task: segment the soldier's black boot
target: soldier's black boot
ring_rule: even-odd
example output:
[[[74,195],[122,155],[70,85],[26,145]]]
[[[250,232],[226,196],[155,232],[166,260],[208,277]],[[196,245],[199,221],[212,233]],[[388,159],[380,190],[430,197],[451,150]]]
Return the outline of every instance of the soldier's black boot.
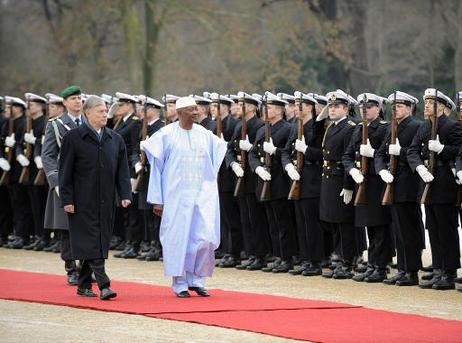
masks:
[[[293,260],[283,260],[279,265],[273,268],[272,272],[275,273],[286,273],[293,268],[292,261]]]
[[[24,245],[24,239],[19,237],[16,240],[11,243],[10,243],[9,247],[12,249],[22,249]]]
[[[425,289],[431,289],[433,285],[434,284],[440,280],[442,276],[442,271],[439,269],[434,269],[432,275],[433,273],[433,275],[432,279],[428,280],[426,280],[422,279],[425,281],[420,282],[419,287]]]
[[[241,262],[241,264],[237,265],[235,268],[239,270],[244,270],[254,262],[256,258],[256,256],[250,255],[248,260],[244,262]]]
[[[292,275],[301,275],[303,271],[307,269],[309,267],[310,263],[307,261],[302,261],[300,265],[296,268],[289,270],[288,273]]]
[[[352,266],[351,263],[347,262],[339,262],[338,265],[339,267],[336,268],[332,276],[333,279],[351,279],[353,276]]]
[[[316,262],[313,262],[309,264],[309,265],[302,273],[303,276],[315,276],[322,275],[322,271],[321,264]]]
[[[227,259],[226,259],[219,264],[219,267],[224,268],[232,268],[237,266],[238,264],[239,266],[239,260],[235,258],[235,256],[230,254]]]
[[[380,268],[376,268],[372,274],[364,278],[364,281],[370,283],[376,283],[380,282],[380,283],[385,279],[387,278],[387,272],[386,268],[382,268],[378,267]]]
[[[266,263],[264,258],[256,258],[253,263],[248,266],[247,265],[247,270],[253,271],[258,270],[260,270],[266,266]]]
[[[419,284],[418,275],[418,273],[416,272],[409,272],[404,274],[406,275],[402,278],[398,280],[397,280],[395,284],[398,286],[415,286]]]
[[[369,277],[374,272],[375,268],[373,265],[368,265],[365,271],[365,272],[358,274],[354,275],[352,278],[353,281],[361,282],[365,280],[365,278]]]
[[[39,238],[38,237],[34,237],[30,242],[29,244],[23,246],[23,249],[28,250],[33,250],[38,242],[39,242]]]
[[[117,258],[124,258],[124,254],[126,253],[133,248],[133,244],[130,242],[126,242],[125,245],[124,250],[119,253],[114,254],[113,256]],[[117,248],[116,250],[118,250]]]
[[[457,275],[457,271],[451,271],[445,270],[443,272],[440,280],[436,282],[432,285],[432,289],[439,290],[448,290],[455,289],[455,283],[454,281]]]
[[[272,272],[272,270],[276,267],[281,264],[282,261],[281,258],[277,257],[273,260],[273,262],[269,264],[260,270],[264,271],[262,272]]]
[[[406,272],[402,270],[400,270],[397,272],[399,273],[394,276],[390,278],[383,280],[383,283],[389,285],[394,285],[400,280],[405,278],[406,274]]]

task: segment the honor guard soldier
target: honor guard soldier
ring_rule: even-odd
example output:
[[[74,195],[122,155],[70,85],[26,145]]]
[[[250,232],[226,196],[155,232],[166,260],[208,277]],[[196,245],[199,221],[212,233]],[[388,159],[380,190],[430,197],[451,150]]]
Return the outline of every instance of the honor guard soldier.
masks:
[[[215,127],[215,123],[212,119],[210,112],[210,108],[211,100],[202,96],[194,95],[193,96],[196,102],[198,111],[197,123],[201,125],[210,131],[213,131]]]
[[[422,195],[421,202],[425,203],[426,225],[429,235],[432,254],[433,274],[431,279],[421,282],[420,288],[432,288],[438,290],[454,289],[457,270],[460,266],[460,251],[458,233],[458,209],[455,205],[457,200],[457,184],[452,169],[460,147],[462,143],[462,126],[456,121],[444,114],[448,110],[455,111],[455,105],[449,97],[433,88],[428,88],[423,97],[425,103],[424,114],[426,119],[417,132],[407,153],[410,167],[419,174],[426,186]],[[432,129],[436,135],[432,136]]]
[[[63,114],[66,110],[63,103],[63,98],[52,93],[46,93],[45,96],[47,98],[48,108],[47,106],[48,112],[47,120],[48,119],[49,120],[57,117]]]
[[[7,187],[5,181],[0,184],[0,247],[8,245],[8,236],[11,232],[12,226],[12,212],[10,199]],[[0,175],[4,181],[3,175],[8,175],[11,168],[10,163],[6,157],[5,152],[7,152],[7,148],[4,143],[5,138],[4,134],[8,134],[8,128],[9,123],[9,119],[11,116],[11,105],[6,103],[6,99],[4,97],[0,97],[0,106],[1,104],[0,113],[0,131],[1,135],[0,140]]]
[[[342,158],[348,146],[356,124],[348,118],[350,103],[348,96],[345,92],[339,90],[327,94],[328,102],[328,112],[330,123],[325,132],[322,144],[323,158],[323,169],[320,198],[320,219],[330,224],[330,229],[338,241],[340,259],[333,271],[323,274],[324,277],[331,277],[335,279],[346,279],[352,277],[353,260],[357,253],[354,222],[354,210],[352,201],[354,186],[354,181],[345,171]],[[317,120],[323,120],[322,116],[318,116]]]
[[[296,118],[295,97],[292,95],[284,93],[277,93],[277,96],[286,101],[287,103],[285,106],[285,120],[288,122],[292,124],[296,123],[297,118]]]
[[[290,181],[284,170],[281,160],[281,153],[287,143],[292,125],[283,119],[285,108],[288,102],[270,92],[266,92],[264,98],[265,126],[260,128],[257,132],[253,147],[249,154],[249,161],[251,169],[258,175],[256,190],[257,199],[263,202],[266,213],[271,240],[273,256],[277,258],[272,267],[272,272],[277,273],[288,272],[292,267],[292,257],[297,255],[297,248],[295,238],[293,204],[287,200],[290,186]],[[257,239],[263,239],[262,232]],[[265,186],[270,192],[265,193]]]
[[[387,185],[387,190],[382,201],[382,205],[391,205],[391,212],[396,244],[398,269],[398,274],[383,281],[385,284],[401,286],[412,286],[418,284],[418,272],[422,265],[421,256],[422,252],[423,230],[422,215],[418,198],[420,177],[412,171],[408,163],[407,152],[413,138],[421,123],[413,117],[413,111],[418,101],[415,97],[401,91],[397,91],[388,97],[388,101],[391,105],[393,110],[392,119],[392,125],[388,128],[386,136],[380,148],[376,151],[374,159],[376,171]],[[391,192],[389,200],[385,200],[387,192]],[[395,143],[392,142],[392,137],[395,137]]]
[[[223,161],[218,176],[218,185],[220,204],[221,232],[221,248],[224,255],[218,266],[224,268],[229,268],[234,267],[240,263],[240,254],[243,249],[243,239],[241,229],[241,224],[239,214],[239,207],[238,200],[233,195],[236,183],[236,176],[232,170]],[[210,106],[212,116],[216,124],[213,132],[227,142],[231,141],[235,128],[239,121],[230,114],[231,106],[235,103],[232,99],[217,93],[213,93],[209,95],[212,102]]]
[[[139,255],[136,259],[147,261],[156,261],[160,259],[162,252],[159,235],[160,220],[159,216],[154,215],[152,204],[147,203],[147,193],[149,181],[150,169],[149,162],[144,154],[140,149],[144,141],[150,137],[165,125],[165,122],[160,119],[161,110],[165,106],[155,99],[145,96],[140,96],[144,109],[143,127],[135,142],[133,142],[134,150],[132,161],[137,177],[138,207],[142,212],[143,217],[144,239],[150,243],[149,250],[144,254]]]
[[[165,106],[166,111],[165,120],[166,124],[168,124],[174,122],[178,120],[178,115],[176,112],[176,102],[179,98],[178,96],[170,94],[167,94],[163,96],[162,100]]]
[[[387,264],[392,260],[392,251],[391,218],[389,207],[382,206],[382,200],[385,184],[375,170],[374,161],[375,150],[379,148],[387,132],[389,124],[380,117],[382,101],[381,97],[371,93],[364,93],[359,95],[357,99],[364,120],[356,126],[349,145],[342,159],[346,171],[353,179],[358,186],[357,192],[360,192],[360,187],[364,187],[364,199],[355,204],[355,227],[367,227],[369,241],[368,256],[368,267],[366,271],[353,277],[353,281],[382,282],[386,277]],[[367,142],[364,142],[364,137],[367,137]],[[367,134],[362,135],[365,129]]]
[[[323,229],[319,217],[319,202],[322,168],[322,154],[321,145],[325,129],[325,119],[316,122],[316,107],[317,102],[314,97],[300,92],[294,93],[298,123],[292,127],[291,133],[282,155],[282,163],[292,182],[292,190],[297,181],[299,185],[299,195],[289,195],[289,199],[294,198],[295,214],[299,252],[301,266],[288,272],[293,275],[313,276],[322,274],[321,262],[324,258],[324,248]]]
[[[260,105],[260,101],[256,98],[244,92],[239,92],[239,108],[240,121],[236,126],[232,137],[228,145],[228,151],[225,158],[227,166],[231,168],[237,177],[236,188],[234,194],[238,198],[244,243],[244,248],[248,258],[247,261],[236,266],[237,269],[259,270],[265,265],[265,256],[268,251],[268,226],[264,210],[263,204],[257,201],[256,192],[256,183],[258,176],[251,171],[248,159],[248,153],[252,148],[258,129],[264,125],[263,121],[257,116],[257,110]]]
[[[65,263],[65,267],[68,277],[68,284],[77,286],[78,278],[77,266],[72,255],[70,241],[68,219],[62,207],[59,195],[58,161],[63,137],[67,132],[80,126],[86,120],[82,113],[81,88],[74,85],[66,88],[61,92],[63,103],[66,108],[66,112],[62,115],[49,120],[45,130],[45,135],[41,153],[42,162],[49,186],[45,212],[44,229],[55,230],[55,234],[60,238],[61,245],[60,250],[62,259]]]

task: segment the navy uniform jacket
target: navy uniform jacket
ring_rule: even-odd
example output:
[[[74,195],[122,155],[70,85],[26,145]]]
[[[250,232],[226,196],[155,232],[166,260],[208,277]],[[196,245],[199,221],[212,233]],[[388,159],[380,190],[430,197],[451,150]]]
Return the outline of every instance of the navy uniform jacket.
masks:
[[[270,186],[271,200],[283,199],[287,199],[290,188],[290,180],[282,165],[281,154],[287,143],[292,126],[293,125],[282,119],[270,126],[271,136],[275,147],[277,147],[276,152],[271,157],[272,162],[270,171],[271,177]],[[263,144],[265,140],[265,128],[263,125],[257,132],[256,138],[253,147],[249,153],[249,161],[251,169],[254,173],[257,166],[264,166],[265,153],[263,149]],[[260,197],[264,182],[261,178],[257,176],[257,182],[256,193],[258,199]]]
[[[391,221],[391,217],[389,207],[381,205],[385,186],[385,184],[375,169],[374,158],[367,158],[368,164],[368,173],[365,177],[366,183],[366,204],[355,206],[355,226],[373,226],[389,224]],[[345,171],[348,175],[352,167],[361,170],[361,163],[360,146],[362,142],[363,123],[359,123],[356,127],[353,133],[349,144],[342,159],[345,167]],[[376,150],[379,149],[387,133],[389,124],[378,117],[368,125],[368,138],[372,147]]]
[[[401,147],[400,156],[395,156],[398,158],[396,174],[394,177],[394,184],[393,188],[394,192],[394,203],[411,202],[419,202],[418,196],[419,191],[422,181],[418,174],[413,172],[409,165],[408,160],[407,151],[411,144],[413,139],[421,124],[421,122],[410,116],[397,125],[397,137]],[[378,172],[383,169],[388,170],[388,166],[390,158],[388,150],[391,139],[391,125],[387,130],[386,136],[379,149],[376,151],[374,159],[376,172]]]
[[[208,117],[204,118],[200,123],[203,127],[210,131],[214,131],[216,127],[216,123],[209,115]]]
[[[434,173],[435,179],[432,181],[430,198],[428,199],[427,204],[455,204],[457,197],[457,186],[454,175],[452,171],[457,155],[462,144],[462,128],[461,124],[445,115],[438,117],[438,133],[440,142],[444,144],[444,148],[440,154],[436,154],[436,165]],[[425,120],[420,127],[416,134],[408,151],[408,161],[412,170],[415,171],[418,165],[422,165],[428,166],[428,160],[429,156],[428,143],[431,137],[431,124],[430,120]]]
[[[132,166],[132,158],[134,150],[136,145],[133,141],[133,137],[138,136],[142,125],[140,120],[135,114],[131,114],[125,121],[122,119],[119,124],[114,130],[116,132],[121,135],[126,145],[126,151],[131,173],[131,177],[136,177],[134,169]]]
[[[234,128],[234,132],[232,137],[228,144],[228,151],[225,157],[226,165],[229,168],[232,162],[240,162],[240,153],[239,142],[241,139],[241,134],[242,122],[240,119]],[[256,187],[256,179],[259,177],[251,171],[248,159],[250,151],[247,155],[247,161],[245,161],[244,178],[244,186],[246,194],[255,193]],[[254,143],[258,129],[264,125],[264,123],[260,118],[255,115],[247,122],[247,134],[249,138],[249,142],[252,144]]]
[[[14,119],[14,137],[16,142],[13,148],[13,157],[10,162],[11,168],[9,172],[10,178],[9,183],[12,184],[18,183],[23,168],[16,159],[17,155],[24,154],[24,151],[22,141],[23,136],[25,132],[26,126],[26,116],[23,114],[21,117]],[[2,137],[6,138],[8,136],[9,124],[7,120],[2,128]],[[7,158],[7,149],[11,149],[5,145],[4,145],[0,153],[0,157]]]
[[[304,156],[303,163],[300,175],[300,198],[317,198],[320,196],[322,165],[323,160],[322,155],[322,140],[324,136],[325,128],[325,120],[317,121],[311,119],[303,125],[303,134],[305,142],[308,146]],[[283,167],[290,163],[297,165],[297,152],[295,149],[295,142],[297,138],[297,134],[298,124],[293,124],[289,138],[281,157]]]

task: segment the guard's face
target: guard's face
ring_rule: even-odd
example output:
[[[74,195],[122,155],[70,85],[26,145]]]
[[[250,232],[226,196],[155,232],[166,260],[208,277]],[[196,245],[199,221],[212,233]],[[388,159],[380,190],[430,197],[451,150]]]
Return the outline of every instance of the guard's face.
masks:
[[[325,106],[324,104],[317,104],[315,105],[316,113],[317,115],[321,113],[321,112]]]
[[[73,95],[68,97],[63,101],[63,102],[67,110],[72,113],[81,113],[82,109],[82,100],[80,95]]]
[[[166,114],[166,118],[170,121],[175,120],[177,116],[176,107],[175,103],[167,103]]]
[[[12,108],[11,104],[7,104],[5,105],[5,109],[3,115],[6,119],[12,118],[11,117]]]
[[[205,105],[197,105],[197,107],[198,113],[200,117],[204,117],[208,116],[208,112],[209,106]]]
[[[39,103],[31,101],[30,103],[29,101],[29,108],[28,112],[30,115],[34,115],[43,111],[42,105]]]
[[[434,116],[434,104],[435,100],[433,99],[426,99],[424,103],[424,118],[427,119]],[[437,103],[437,110],[438,116],[442,114],[445,106],[442,104],[438,102]]]
[[[21,106],[12,105],[12,112],[13,118],[17,118],[21,116],[23,114],[24,110],[25,109]]]
[[[285,106],[286,111],[286,115],[288,118],[289,119],[295,116],[296,112],[296,107],[298,107],[294,104],[289,104]]]
[[[331,104],[329,107],[328,112],[329,110],[329,117],[332,121],[336,121],[346,116],[348,112],[348,108],[347,105],[343,104]]]
[[[404,104],[396,104],[395,107],[395,112],[396,118],[399,122],[400,121],[411,115],[412,111],[412,109],[411,107]]]
[[[380,111],[380,108],[375,103],[371,103],[369,102],[362,106],[365,106],[365,119],[370,122],[371,121],[375,120],[379,115]],[[361,107],[361,116],[363,116],[363,111]]]
[[[272,120],[276,118],[281,117],[283,112],[284,107],[279,106],[271,104],[269,104],[267,105],[268,109],[268,120]]]
[[[313,109],[313,105],[305,103],[302,103],[302,111],[300,114],[300,110],[299,105],[297,102],[295,108],[296,108],[295,112],[298,118],[302,119],[303,120],[307,118],[311,117],[312,109]]]
[[[236,118],[240,117],[239,104],[237,103],[233,103],[231,106],[231,115],[235,116]]]
[[[60,115],[64,112],[64,108],[60,105],[56,104],[49,104],[48,107],[48,114],[50,119]]]
[[[106,126],[107,122],[107,110],[105,104],[95,106],[87,111],[87,117],[93,127],[98,128],[100,128]]]
[[[160,113],[160,109],[153,107],[148,107],[146,113],[146,118],[149,122],[150,121],[159,117]]]

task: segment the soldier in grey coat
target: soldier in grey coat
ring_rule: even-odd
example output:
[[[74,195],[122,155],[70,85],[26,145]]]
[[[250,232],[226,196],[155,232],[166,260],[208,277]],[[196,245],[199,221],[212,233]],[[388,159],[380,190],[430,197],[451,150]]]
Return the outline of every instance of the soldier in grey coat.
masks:
[[[87,121],[81,113],[82,109],[81,90],[79,86],[70,86],[63,90],[61,94],[66,111],[63,115],[52,119],[47,123],[41,156],[43,165],[49,185],[49,189],[45,213],[44,228],[48,229],[52,229],[60,233],[62,242],[61,251],[61,257],[65,262],[65,269],[67,273],[69,285],[78,285],[78,274],[76,262],[73,260],[70,243],[68,218],[63,209],[59,197],[58,163],[60,152],[62,139],[65,133],[79,126]]]

